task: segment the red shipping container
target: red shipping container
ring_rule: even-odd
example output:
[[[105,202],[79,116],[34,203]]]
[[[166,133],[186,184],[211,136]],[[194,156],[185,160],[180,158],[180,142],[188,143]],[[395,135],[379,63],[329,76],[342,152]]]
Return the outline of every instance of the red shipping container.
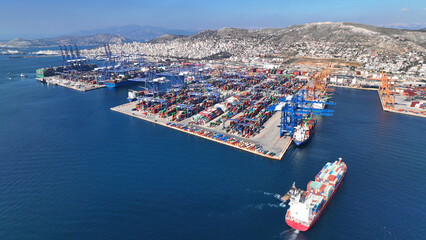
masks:
[[[420,102],[418,101],[415,101],[411,102],[410,108],[411,107],[416,107],[414,106]]]
[[[337,177],[333,175],[329,175],[328,177],[328,181],[333,182],[334,182],[334,181],[336,178]]]

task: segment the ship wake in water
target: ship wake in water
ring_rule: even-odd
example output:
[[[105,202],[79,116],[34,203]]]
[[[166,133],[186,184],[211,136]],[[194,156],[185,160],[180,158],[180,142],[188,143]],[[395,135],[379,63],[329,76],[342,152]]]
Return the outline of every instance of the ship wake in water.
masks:
[[[250,204],[245,207],[248,208],[252,208],[256,209],[261,210],[266,207],[276,208],[280,208],[281,206],[281,204],[264,203],[259,203],[261,204]]]
[[[286,230],[281,233],[280,233],[279,237],[283,239],[294,240],[298,239],[298,237],[300,232],[301,231],[297,230],[291,228]],[[301,239],[303,239],[302,237]]]

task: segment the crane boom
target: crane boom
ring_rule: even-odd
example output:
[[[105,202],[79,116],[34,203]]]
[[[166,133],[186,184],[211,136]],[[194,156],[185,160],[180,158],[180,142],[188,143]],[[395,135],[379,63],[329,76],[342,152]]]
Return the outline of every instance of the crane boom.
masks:
[[[60,49],[60,50],[61,55],[62,59],[64,65],[66,61],[63,50],[61,45],[59,45]]]

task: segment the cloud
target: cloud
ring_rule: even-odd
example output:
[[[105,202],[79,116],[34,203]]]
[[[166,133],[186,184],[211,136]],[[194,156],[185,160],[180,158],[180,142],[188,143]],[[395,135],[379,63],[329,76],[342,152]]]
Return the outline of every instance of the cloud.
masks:
[[[423,8],[423,11],[426,11],[426,8]]]
[[[400,11],[405,11],[403,12],[408,11],[410,10],[407,8],[401,8]]]

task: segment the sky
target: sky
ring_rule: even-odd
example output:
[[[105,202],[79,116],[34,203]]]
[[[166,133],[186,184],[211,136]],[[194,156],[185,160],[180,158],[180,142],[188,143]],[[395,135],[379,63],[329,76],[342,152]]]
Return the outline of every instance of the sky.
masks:
[[[336,22],[351,22],[390,27],[403,26],[426,28],[426,0],[295,0],[148,0],[75,0],[71,1],[57,0],[0,0],[0,39],[11,39],[16,37],[33,38],[55,36],[86,30],[90,30],[116,26],[135,24],[143,26],[147,25],[177,29],[194,30],[217,29],[224,27],[236,27],[252,29],[266,27],[286,27],[290,25],[329,21]]]

